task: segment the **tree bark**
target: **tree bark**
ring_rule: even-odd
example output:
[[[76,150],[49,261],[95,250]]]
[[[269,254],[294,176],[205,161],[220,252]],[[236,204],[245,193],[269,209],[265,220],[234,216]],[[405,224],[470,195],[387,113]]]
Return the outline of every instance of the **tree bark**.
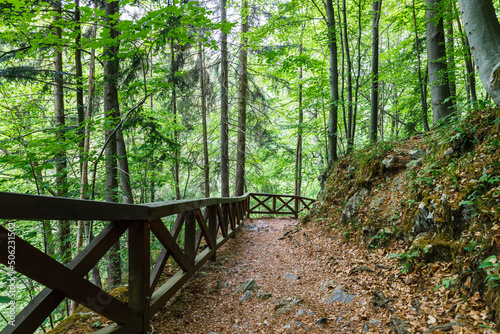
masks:
[[[423,81],[421,66],[421,57],[419,43],[418,27],[417,25],[415,5],[415,0],[413,0],[412,13],[413,11],[413,20],[415,32],[415,47],[417,55],[417,67],[418,65],[417,71],[419,83],[419,88],[421,100],[422,112],[422,119],[425,132],[430,130],[428,122],[428,113],[427,96],[427,92],[423,89],[427,87]]]
[[[470,1],[458,0],[460,11],[464,22],[464,26],[471,48],[475,63],[478,69],[479,76],[485,89],[490,95],[497,106],[500,106],[500,25],[496,16],[494,7],[492,1],[487,0],[479,1]]]
[[[204,185],[204,195],[206,198],[210,197],[210,173],[209,158],[208,149],[207,126],[207,111],[206,96],[205,73],[205,67],[203,51],[203,45],[201,41],[199,43],[200,74],[200,79],[201,101],[202,123],[202,130],[203,152],[203,163]]]
[[[88,189],[88,156],[90,148],[90,129],[91,127],[90,122],[92,118],[94,105],[95,67],[95,50],[93,47],[90,52],[88,84],[87,105],[85,116],[84,141],[82,162],[80,199],[88,199],[87,193]],[[92,224],[88,221],[78,221],[79,230],[81,225],[85,232],[86,243],[89,244],[94,237],[91,228]],[[98,267],[94,267],[91,271],[92,282],[97,286],[101,287],[102,285],[101,279]],[[97,23],[95,20],[91,32],[91,38],[92,40],[96,38],[97,28]],[[80,236],[80,241],[77,236],[77,249],[83,245],[83,236]]]
[[[304,67],[300,66],[299,71],[299,82],[298,109],[299,113],[297,133],[297,140],[295,162],[295,189],[294,193],[296,197],[301,195],[302,173],[302,146],[303,124],[303,86],[302,82],[303,76],[303,68]],[[301,40],[299,47],[299,56],[302,56],[303,46]]]
[[[353,115],[352,130],[351,132],[353,140],[353,150],[354,148],[354,142],[356,127],[356,123],[358,107],[359,94],[360,84],[359,82],[361,77],[361,49],[362,27],[362,2],[358,0],[358,27],[357,44],[356,42],[357,48],[357,64],[356,85],[354,95],[354,108]]]
[[[221,93],[221,164],[221,197],[229,197],[229,165],[228,124],[228,54],[227,33],[221,30],[221,81],[220,85]],[[225,23],[227,19],[227,9],[226,11],[227,0],[221,0],[221,22]]]
[[[426,12],[427,51],[428,57],[429,78],[431,86],[431,97],[433,113],[433,122],[434,126],[440,120],[448,116],[452,111],[452,105],[450,89],[447,73],[445,37],[444,31],[443,20],[441,13],[439,13],[440,4],[442,0],[426,0],[427,7]]]
[[[248,19],[248,1],[246,0],[242,3],[241,32],[242,43],[240,51],[239,87],[238,92],[238,125],[237,148],[236,188],[235,193],[236,197],[244,194],[245,186],[245,180],[246,138],[246,120],[247,98],[248,85],[247,60],[248,55],[247,46],[247,38],[246,34],[249,28]]]
[[[456,110],[456,77],[455,72],[456,68],[455,64],[454,35],[454,30],[453,26],[454,22],[453,17],[454,14],[453,9],[453,4],[449,1],[447,10],[449,18],[447,23],[448,27],[446,33],[446,41],[447,46],[446,53],[447,55],[448,79],[450,90],[451,99],[453,110]]]
[[[176,147],[174,153],[174,174],[175,192],[175,196],[176,200],[181,199],[180,191],[179,168],[179,157],[180,145],[178,136],[177,123],[177,109],[175,75],[176,68],[175,66],[174,40],[172,36],[170,41],[171,53],[171,65],[170,72],[171,70],[172,93],[172,109],[174,125],[174,140]]]
[[[370,141],[373,143],[377,142],[378,111],[379,97],[379,83],[378,79],[379,57],[379,27],[381,4],[382,0],[374,0],[372,8],[373,9],[372,32],[372,69],[371,92],[371,103],[370,126]]]
[[[346,129],[347,145],[347,155],[353,150],[354,143],[353,126],[353,97],[352,74],[352,60],[350,56],[349,40],[348,36],[347,21],[347,14],[346,1],[342,0],[343,21],[345,54],[347,63],[347,97],[348,103],[347,122],[348,124]]]
[[[87,178],[88,168],[87,158],[85,150],[85,121],[86,117],[85,112],[83,88],[83,75],[81,49],[81,28],[80,21],[81,17],[80,8],[80,0],[75,0],[75,22],[78,32],[75,42],[77,48],[75,51],[75,75],[77,79],[77,95],[76,100],[77,104],[78,126],[81,130],[83,135],[81,137],[79,144],[80,166],[81,194],[80,198],[85,200],[85,192],[87,185],[87,183],[83,189],[84,169],[84,165],[86,165],[85,178]],[[79,250],[83,245],[84,223],[80,219],[77,223],[77,230],[76,249]]]
[[[325,5],[327,16],[328,37],[330,57],[330,75],[329,79],[330,89],[329,114],[328,129],[328,147],[327,152],[328,160],[328,164],[331,164],[337,160],[337,131],[338,115],[337,115],[339,95],[338,86],[338,54],[336,37],[334,9],[333,8],[332,0],[326,0]]]
[[[106,201],[111,202],[118,202],[118,184],[117,161],[117,147],[116,132],[112,131],[117,127],[119,116],[118,83],[119,67],[119,61],[118,54],[119,46],[118,37],[119,33],[116,29],[117,22],[113,17],[119,14],[119,1],[106,2],[106,13],[109,36],[114,42],[104,48],[105,61],[104,66],[104,112],[107,119],[106,121],[105,136],[109,142],[105,149],[106,161]],[[107,273],[108,271],[107,284],[108,288],[113,288],[119,285],[122,279],[121,269],[120,248],[120,244],[118,240],[109,251],[107,257]]]
[[[56,135],[59,146],[55,157],[56,163],[56,192],[58,197],[66,197],[68,185],[67,176],[67,159],[65,149],[65,135],[64,131],[65,123],[64,100],[63,56],[62,51],[62,47],[56,46],[55,55],[53,60],[54,64],[54,107],[55,127],[58,129]],[[70,225],[68,221],[59,221],[58,225],[59,245],[59,253],[62,263],[67,264],[71,259]],[[55,24],[54,33],[60,41],[62,37],[62,30],[61,26],[62,14],[62,5],[61,1],[54,2],[54,9],[58,15],[54,19]]]
[[[134,204],[134,200],[133,195],[130,178],[130,173],[126,145],[124,138],[122,129],[121,128],[116,132],[117,142],[117,146],[118,164],[119,170],[120,186],[122,193],[123,203]]]
[[[468,39],[467,35],[463,31],[462,26],[459,15],[457,15],[457,25],[461,39],[462,44],[464,49],[464,60],[466,67],[466,75],[468,87],[468,91],[470,95],[470,102],[477,102],[476,81],[475,71],[472,58],[470,45]]]

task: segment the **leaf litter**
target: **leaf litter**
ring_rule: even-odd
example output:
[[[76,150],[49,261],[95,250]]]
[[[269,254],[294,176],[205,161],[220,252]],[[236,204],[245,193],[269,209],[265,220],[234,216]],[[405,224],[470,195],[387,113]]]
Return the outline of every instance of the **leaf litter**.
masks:
[[[246,220],[244,227],[235,239],[229,241],[217,255],[217,260],[204,266],[201,270],[154,318],[151,326],[155,333],[370,333],[494,333],[488,327],[494,326],[489,310],[478,293],[469,298],[466,290],[453,283],[456,276],[447,262],[430,263],[410,273],[402,273],[397,260],[390,257],[391,253],[401,252],[403,246],[396,242],[384,249],[372,249],[360,248],[355,242],[347,240],[334,230],[328,231],[312,223],[297,229],[298,220],[286,218],[258,218]],[[236,292],[251,280],[258,286],[245,291]]]

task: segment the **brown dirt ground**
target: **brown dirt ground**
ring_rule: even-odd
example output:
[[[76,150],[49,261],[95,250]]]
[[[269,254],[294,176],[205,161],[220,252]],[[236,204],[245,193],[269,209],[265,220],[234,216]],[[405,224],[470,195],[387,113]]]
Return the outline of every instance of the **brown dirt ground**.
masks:
[[[470,298],[452,284],[435,289],[445,279],[455,279],[448,263],[435,263],[426,265],[418,273],[401,274],[398,261],[390,258],[389,253],[401,252],[403,247],[397,244],[392,245],[390,250],[360,248],[334,231],[326,232],[324,228],[311,223],[295,231],[297,220],[285,218],[258,218],[246,220],[242,230],[234,240],[230,240],[221,250],[216,261],[208,264],[158,313],[154,315],[152,325],[153,333],[304,333],[391,333],[391,317],[401,317],[406,323],[410,332],[423,333],[433,326],[449,324],[454,319],[463,325],[450,327],[452,333],[481,333],[489,330],[478,326],[485,324],[493,326],[488,309],[477,294]],[[254,279],[260,288],[260,295],[268,292],[272,296],[265,300],[258,298],[259,292],[253,292],[248,301],[239,301],[243,294],[234,294],[239,286],[250,279]],[[349,304],[338,300],[328,304],[325,299],[339,289],[354,297]],[[382,293],[385,300],[378,300],[379,308],[374,305],[374,289]],[[444,333],[437,328],[431,333]],[[315,323],[323,317],[322,324]]]

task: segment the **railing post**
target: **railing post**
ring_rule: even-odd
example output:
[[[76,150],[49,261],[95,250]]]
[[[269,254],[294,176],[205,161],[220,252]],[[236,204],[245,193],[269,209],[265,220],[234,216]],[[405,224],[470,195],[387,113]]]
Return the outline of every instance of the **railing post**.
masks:
[[[278,196],[274,195],[272,196],[273,202],[273,213],[277,213],[276,210],[276,197]]]
[[[142,321],[140,334],[147,334],[149,330],[149,322],[151,317],[150,312],[150,272],[149,268],[150,258],[150,226],[148,221],[139,221],[133,223],[129,230],[129,307],[142,316]]]
[[[298,218],[299,206],[299,200],[297,196],[294,196],[294,217],[297,218]]]
[[[217,211],[218,205],[213,205],[208,207],[207,208],[208,211],[207,216],[207,221],[209,232],[209,236],[211,239],[213,244],[216,245],[217,233],[218,229],[217,222]],[[216,261],[216,252],[214,252],[214,254],[211,258],[212,261]]]
[[[245,217],[248,218],[250,218],[250,196],[248,196],[245,201],[245,209],[246,213]]]
[[[235,211],[236,204],[234,203],[229,203],[228,206],[228,210],[229,214],[228,217],[232,232],[233,231],[234,231],[236,227],[237,220],[238,218],[237,219],[236,209]],[[236,234],[234,232],[232,235],[232,238],[236,238]]]
[[[194,213],[191,211],[185,214],[185,231],[184,250],[185,254],[188,259],[189,263],[193,266],[195,262],[196,254],[196,224],[195,217]]]

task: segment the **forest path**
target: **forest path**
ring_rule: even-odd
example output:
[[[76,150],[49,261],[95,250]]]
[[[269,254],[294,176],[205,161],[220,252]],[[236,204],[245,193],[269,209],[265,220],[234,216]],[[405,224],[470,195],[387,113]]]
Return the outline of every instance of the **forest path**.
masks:
[[[294,228],[298,220],[286,218],[259,219],[246,219],[242,231],[219,252],[217,261],[207,264],[178,294],[172,301],[155,316],[152,325],[155,333],[307,333],[389,333],[391,326],[391,309],[405,310],[418,318],[417,312],[412,309],[412,298],[409,285],[400,278],[397,263],[380,250],[367,254],[367,250],[345,242],[339,235],[325,233],[324,228],[310,224],[296,232]],[[243,293],[235,293],[242,283],[254,279],[260,290]],[[374,299],[373,288],[381,292],[390,300],[376,299],[379,304],[386,303],[376,310],[372,303]],[[423,314],[422,319],[426,325],[427,318]]]

